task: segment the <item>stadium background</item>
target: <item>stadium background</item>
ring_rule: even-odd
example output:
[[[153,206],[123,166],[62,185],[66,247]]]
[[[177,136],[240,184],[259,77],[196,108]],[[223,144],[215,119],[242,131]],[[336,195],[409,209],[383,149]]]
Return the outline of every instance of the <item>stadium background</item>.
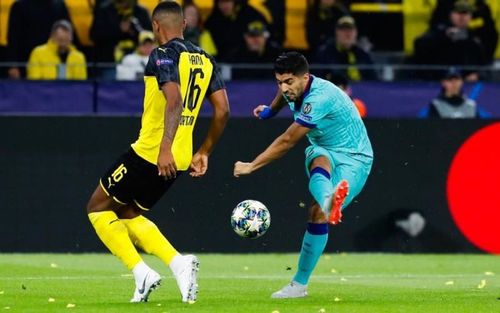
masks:
[[[401,0],[384,2],[364,1],[351,1],[350,10],[357,19],[370,17],[372,23],[383,19],[384,23],[377,23],[376,36],[388,39],[395,44],[387,44],[394,49],[402,50],[407,54],[412,52],[414,39],[427,29],[430,16],[438,0]],[[307,0],[282,0],[278,1],[250,0],[249,3],[266,17],[270,22],[273,18],[272,10],[282,10],[276,16],[281,17],[279,22],[283,23],[285,28],[285,48],[292,49],[307,49],[304,26],[305,20],[305,12],[307,5]],[[78,38],[83,45],[88,46],[92,45],[88,35],[92,20],[92,1],[72,0],[65,0],[71,19],[74,24]],[[2,0],[0,4],[0,47],[5,47],[7,43],[7,30],[9,11],[12,4],[15,0]],[[212,9],[213,0],[195,0],[194,2],[200,9],[202,18],[206,18]],[[493,17],[496,22],[497,29],[500,29],[500,2],[496,0],[486,0],[491,9]],[[158,0],[139,0],[137,1],[151,12]],[[500,58],[500,49],[497,47],[496,57]],[[395,32],[399,36],[394,36]]]
[[[11,214],[13,219],[0,219],[0,252],[30,251],[71,252],[105,251],[89,224],[84,209],[89,195],[102,171],[137,136],[143,85],[139,82],[122,83],[97,81],[75,82],[53,82],[1,81],[0,86],[0,132],[5,135],[0,147],[0,197],[3,209]],[[333,236],[341,240],[330,240],[327,251],[457,252],[487,252],[500,253],[500,237],[498,225],[500,200],[489,189],[480,194],[486,200],[486,207],[478,205],[472,209],[481,217],[472,236],[453,218],[447,196],[447,184],[452,160],[463,143],[477,131],[491,124],[498,125],[497,120],[435,121],[414,119],[439,87],[438,82],[360,82],[352,88],[370,103],[370,115],[366,122],[375,149],[376,159],[372,174],[363,193],[349,209],[342,225],[332,230]],[[269,100],[274,88],[271,82],[233,82],[227,83],[234,116],[213,158],[209,175],[197,182],[184,177],[150,214],[170,239],[185,250],[213,252],[252,252],[297,251],[305,220],[305,206],[310,201],[301,167],[304,142],[280,162],[248,179],[236,180],[231,176],[231,167],[236,159],[252,157],[288,125],[287,115],[263,126],[247,116],[256,102]],[[375,36],[388,51],[405,54],[411,53],[413,40],[424,31],[436,0],[405,0],[398,3],[353,3],[350,8],[354,15],[382,18],[386,21]],[[269,235],[258,241],[241,241],[229,229],[229,214],[236,203],[245,198],[255,198],[267,204],[274,218]],[[283,21],[286,34],[285,48],[305,49],[304,12],[307,1],[277,1],[284,9]],[[81,43],[90,46],[88,31],[92,20],[91,7],[87,1],[65,0]],[[500,114],[498,83],[490,82],[466,86],[467,93],[480,86],[479,102],[498,120]],[[425,219],[426,225],[422,233],[413,238],[394,226],[394,221],[409,212],[419,212]],[[1,0],[0,5],[0,46],[5,46],[9,11],[14,0]],[[500,134],[481,146],[493,155],[499,152]],[[251,0],[251,4],[269,19],[273,16],[265,1]],[[497,24],[500,30],[500,1],[488,0]],[[212,1],[195,1],[205,16],[210,12]],[[198,133],[207,127],[209,111],[203,111]],[[399,27],[399,35],[387,41],[386,31],[394,26]],[[151,10],[156,0],[142,0],[138,2]],[[499,170],[493,166],[485,176],[496,175]],[[408,102],[403,95],[420,95]],[[255,90],[262,94],[262,99],[254,99]],[[475,171],[476,165],[472,164],[466,171]],[[198,197],[188,197],[195,189]],[[483,162],[480,153],[475,162]]]

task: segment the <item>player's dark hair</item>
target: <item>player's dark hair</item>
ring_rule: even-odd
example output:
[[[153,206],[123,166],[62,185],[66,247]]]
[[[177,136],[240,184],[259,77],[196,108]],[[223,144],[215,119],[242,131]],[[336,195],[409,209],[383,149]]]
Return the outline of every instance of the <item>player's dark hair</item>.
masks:
[[[174,1],[170,0],[166,0],[168,1],[163,1],[158,4],[154,9],[152,15],[153,18],[159,14],[164,13],[170,13],[177,14],[183,17],[183,13],[182,8],[179,4]]]
[[[275,73],[280,74],[290,73],[294,75],[301,75],[309,72],[309,65],[307,59],[301,54],[297,52],[291,51],[293,52],[286,52],[281,54],[276,60],[274,65],[274,69]]]

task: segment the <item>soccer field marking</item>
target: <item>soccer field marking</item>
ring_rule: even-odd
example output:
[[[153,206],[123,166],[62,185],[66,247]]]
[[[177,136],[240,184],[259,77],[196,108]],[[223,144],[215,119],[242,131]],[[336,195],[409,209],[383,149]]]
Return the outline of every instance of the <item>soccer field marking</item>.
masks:
[[[315,280],[330,280],[334,281],[343,279],[391,279],[430,279],[434,278],[438,279],[449,278],[483,278],[485,274],[369,274],[347,275],[338,275],[316,275],[312,278]],[[25,276],[27,277],[20,276],[0,277],[0,282],[6,280],[100,280],[104,279],[125,280],[131,280],[132,276],[120,274],[122,275],[111,275],[101,276],[97,275],[93,276]],[[200,275],[199,279],[241,279],[270,280],[290,279],[291,275],[210,275]],[[161,277],[165,278],[174,278],[170,275]]]

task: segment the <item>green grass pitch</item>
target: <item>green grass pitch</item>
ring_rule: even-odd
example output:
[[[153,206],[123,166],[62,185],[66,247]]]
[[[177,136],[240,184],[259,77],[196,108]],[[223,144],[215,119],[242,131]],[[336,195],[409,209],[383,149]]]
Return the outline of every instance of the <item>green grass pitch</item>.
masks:
[[[199,293],[196,304],[182,304],[177,288],[168,268],[154,257],[145,256],[145,260],[165,277],[160,288],[152,293],[148,303],[133,304],[127,303],[133,292],[134,285],[132,276],[113,256],[106,254],[0,254],[0,312],[264,312],[273,313],[302,312],[348,313],[365,312],[423,312],[427,313],[442,312],[500,312],[500,260],[498,256],[486,255],[416,255],[381,254],[331,254],[323,255],[309,286],[309,295],[306,299],[276,300],[270,298],[270,294],[287,283],[293,274],[296,267],[297,254],[200,254]]]

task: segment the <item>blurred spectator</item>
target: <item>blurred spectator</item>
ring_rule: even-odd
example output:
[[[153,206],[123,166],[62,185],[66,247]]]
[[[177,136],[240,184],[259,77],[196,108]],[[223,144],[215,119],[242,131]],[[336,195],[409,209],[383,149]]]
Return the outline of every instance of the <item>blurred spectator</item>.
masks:
[[[472,16],[472,20],[469,25],[469,29],[473,35],[480,39],[484,47],[486,58],[490,62],[494,59],[494,55],[498,42],[498,33],[495,27],[495,23],[492,17],[492,13],[487,3],[483,0],[467,0],[473,7]],[[439,0],[431,18],[431,27],[436,28],[446,27],[449,21],[449,13],[453,10],[455,3],[462,2],[465,0]]]
[[[333,70],[337,74],[343,75],[352,81],[368,80],[372,80],[376,79],[376,72],[372,69],[360,69],[358,65],[372,65],[373,63],[371,56],[357,45],[357,29],[354,18],[348,16],[344,16],[338,20],[335,29],[336,40],[330,40],[324,45],[319,48],[314,59],[316,63],[338,65],[348,65],[347,69],[343,70]],[[320,76],[327,76],[326,72],[322,72]]]
[[[94,17],[90,31],[90,36],[94,43],[94,61],[99,62],[114,63],[119,61],[127,52],[131,52],[135,49],[138,38],[138,34],[143,30],[152,30],[151,22],[148,11],[144,8],[138,5],[135,0],[111,0],[103,2],[95,7],[94,12]],[[114,66],[112,70],[109,69],[101,71],[101,77],[114,78]]]
[[[260,21],[254,21],[249,23],[246,31],[243,36],[245,44],[232,52],[232,53],[228,58],[229,61],[235,63],[273,63],[281,52],[279,45],[269,39],[270,35],[265,24]]]
[[[69,20],[69,15],[63,0],[18,0],[12,4],[9,16],[8,33],[7,61],[14,62],[26,63],[32,50],[37,46],[43,44],[50,35],[52,25],[59,20]],[[24,76],[24,69],[17,66],[14,66],[8,69],[8,76],[13,79],[18,79]]]
[[[349,14],[347,9],[337,0],[314,0],[308,7],[306,15],[306,34],[310,52],[313,55],[321,45],[334,38],[332,31],[335,27],[338,19],[345,15]]]
[[[429,65],[447,65],[478,66],[487,64],[484,52],[484,48],[480,41],[470,33],[469,27],[472,17],[472,7],[467,1],[458,1],[455,4],[449,16],[449,23],[439,28],[431,29],[422,36],[416,39],[414,43],[414,61],[416,64]],[[421,72],[421,78],[430,79],[438,79],[439,71],[428,70],[430,71]],[[469,71],[464,73],[466,81],[477,81],[479,77],[478,71]]]
[[[267,25],[265,18],[256,10],[249,5],[246,0],[214,0],[214,6],[212,11],[205,23],[205,28],[210,31],[218,52],[216,57],[220,61],[226,61],[228,57],[237,48],[244,45],[243,35],[245,32],[249,23],[258,20]]]
[[[463,79],[461,73],[454,68],[451,68],[445,75],[441,81],[441,90],[438,96],[431,101],[427,108],[420,112],[420,117],[437,118],[451,118],[455,119],[460,118],[485,118],[490,117],[488,113],[479,108],[474,100],[468,98],[463,92]]]
[[[356,107],[361,117],[364,118],[367,116],[367,109],[365,104],[362,100],[358,98],[354,98],[352,94],[352,90],[349,85],[348,79],[343,75],[329,73],[326,78],[327,79],[344,91],[351,99]]]
[[[87,73],[85,56],[72,45],[73,35],[73,29],[70,23],[65,20],[61,20],[54,23],[52,28],[50,37],[46,44],[35,47],[30,56],[27,68],[27,78],[34,80],[53,80],[57,79],[64,80],[85,80],[87,77]]]
[[[282,51],[279,45],[269,39],[270,35],[265,24],[260,21],[254,21],[249,24],[244,36],[245,45],[240,47],[232,52],[227,58],[228,62],[235,63],[253,63],[258,64],[269,63],[273,63]],[[233,78],[256,78],[265,76],[263,69],[233,69]],[[272,71],[268,74],[271,75]]]
[[[196,45],[200,47],[206,52],[211,55],[217,55],[217,49],[210,33],[210,32],[204,29],[202,23],[198,7],[193,3],[187,3],[187,0],[183,8],[184,16],[186,20],[186,27],[184,31],[184,39],[190,41]]]
[[[151,51],[156,47],[155,42],[155,38],[153,32],[149,31],[141,31],[139,35],[138,46],[135,52],[127,55],[122,59],[121,63],[117,65],[116,80],[139,80],[143,78],[145,68],[147,64]]]

